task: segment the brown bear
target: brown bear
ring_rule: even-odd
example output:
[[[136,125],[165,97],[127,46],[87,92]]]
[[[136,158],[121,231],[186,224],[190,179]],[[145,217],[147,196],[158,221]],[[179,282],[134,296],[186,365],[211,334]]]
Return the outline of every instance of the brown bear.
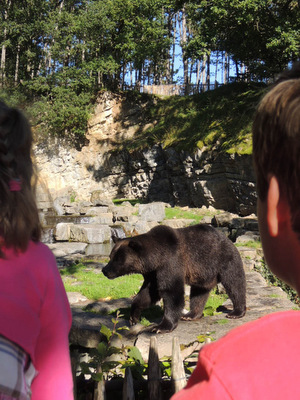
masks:
[[[163,298],[164,314],[161,323],[154,328],[154,332],[169,332],[175,329],[180,318],[187,320],[200,319],[210,291],[217,283],[221,282],[233,304],[233,311],[228,314],[228,318],[239,318],[244,316],[246,309],[246,283],[242,260],[238,251],[231,241],[224,235],[211,226],[203,224],[199,224],[190,227],[175,229],[162,225],[155,227],[148,232],[134,237],[118,240],[111,251],[109,263],[103,268],[103,272],[106,277],[111,279],[128,274],[138,273],[143,275],[144,281],[140,291],[132,301],[130,321],[132,325],[139,321],[142,311]],[[182,312],[184,307],[184,284],[190,285],[190,311],[183,316]]]

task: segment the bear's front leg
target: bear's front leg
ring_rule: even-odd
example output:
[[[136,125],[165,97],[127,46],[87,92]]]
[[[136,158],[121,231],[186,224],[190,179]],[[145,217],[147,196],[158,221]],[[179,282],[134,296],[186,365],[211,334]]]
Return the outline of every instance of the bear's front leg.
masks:
[[[182,310],[184,306],[184,283],[178,282],[177,286],[170,289],[163,292],[162,296],[164,304],[164,316],[160,324],[153,328],[152,332],[161,333],[165,333],[173,331],[177,326],[180,318],[182,314]]]
[[[137,295],[134,298],[131,307],[130,324],[133,325],[139,322],[141,316],[141,312],[145,309],[150,307],[153,303],[154,304],[161,299],[160,298],[157,287],[156,278],[154,280],[153,274],[147,275],[141,288]]]

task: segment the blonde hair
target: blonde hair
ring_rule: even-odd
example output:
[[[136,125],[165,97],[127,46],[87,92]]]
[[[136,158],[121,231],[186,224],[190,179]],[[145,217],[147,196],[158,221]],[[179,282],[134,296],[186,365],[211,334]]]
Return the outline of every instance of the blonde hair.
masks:
[[[3,246],[24,252],[27,248],[28,244],[30,240],[39,241],[41,234],[41,229],[38,212],[35,200],[34,185],[32,185],[33,171],[33,165],[31,157],[32,139],[32,134],[30,126],[24,115],[17,109],[8,107],[6,104],[0,101],[0,235],[1,239],[0,246],[0,257],[4,257],[2,250]]]
[[[257,110],[253,125],[253,155],[257,181],[257,189],[258,195],[261,200],[265,200],[268,189],[268,177],[273,174],[277,177],[282,192],[286,197],[289,203],[293,228],[296,232],[300,232],[300,70],[297,78],[296,68],[292,69],[291,80],[287,73],[284,79],[280,78],[278,82],[265,96],[260,103]]]

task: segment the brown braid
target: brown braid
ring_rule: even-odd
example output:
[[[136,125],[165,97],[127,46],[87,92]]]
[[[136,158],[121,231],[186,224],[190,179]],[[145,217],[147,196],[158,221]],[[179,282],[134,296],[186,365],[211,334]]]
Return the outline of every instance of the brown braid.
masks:
[[[1,239],[0,247],[0,257],[3,257],[1,246],[12,247],[16,250],[25,251],[28,245],[29,240],[39,241],[41,230],[37,208],[35,200],[34,191],[32,186],[33,166],[31,158],[32,134],[30,126],[27,120],[19,110],[13,108],[9,108],[6,104],[0,101],[0,235]],[[20,180],[21,189],[17,191],[10,191],[10,180]]]

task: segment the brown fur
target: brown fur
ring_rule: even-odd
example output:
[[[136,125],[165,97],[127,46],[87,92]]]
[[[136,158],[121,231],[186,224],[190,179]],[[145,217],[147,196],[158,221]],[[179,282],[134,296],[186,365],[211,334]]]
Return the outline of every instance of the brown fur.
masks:
[[[233,310],[227,317],[238,318],[245,314],[246,306],[245,294],[246,290],[245,276],[241,259],[239,253],[231,241],[212,227],[202,224],[180,229],[174,229],[164,226],[157,226],[145,234],[128,239],[121,240],[116,243],[110,255],[110,261],[102,271],[110,280],[126,274],[139,273],[144,276],[144,282],[139,292],[133,301],[131,309],[131,324],[137,323],[140,318],[142,310],[155,303],[162,298],[164,303],[164,316],[162,322],[154,329],[161,332],[170,331],[176,328],[180,318],[188,320],[201,318],[210,290],[220,281],[233,303]],[[184,316],[181,315],[184,305],[184,284],[191,285],[190,302],[190,312]]]

